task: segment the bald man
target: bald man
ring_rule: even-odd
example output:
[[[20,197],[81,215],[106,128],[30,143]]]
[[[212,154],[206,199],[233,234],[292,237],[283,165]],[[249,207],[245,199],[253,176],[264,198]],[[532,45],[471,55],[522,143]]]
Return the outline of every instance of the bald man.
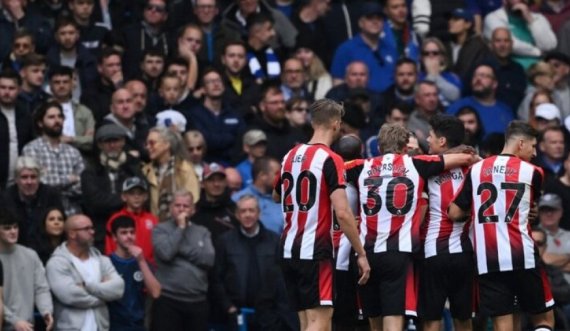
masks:
[[[48,262],[46,268],[48,282],[54,295],[55,317],[57,329],[72,330],[109,330],[109,316],[106,302],[117,300],[122,297],[124,290],[124,281],[117,273],[109,258],[103,255],[93,246],[94,236],[94,228],[90,219],[86,215],[79,214],[69,217],[65,224],[65,229],[67,240],[57,247]]]
[[[236,170],[238,169],[227,167],[229,168],[225,168],[225,171],[228,188],[232,194],[242,189],[242,179],[240,173]]]

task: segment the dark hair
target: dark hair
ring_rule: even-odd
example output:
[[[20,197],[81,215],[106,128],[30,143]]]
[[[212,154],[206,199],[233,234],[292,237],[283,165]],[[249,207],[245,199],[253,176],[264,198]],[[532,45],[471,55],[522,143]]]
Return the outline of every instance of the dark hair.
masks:
[[[539,141],[543,141],[545,136],[547,132],[553,131],[554,132],[558,132],[562,134],[564,138],[564,132],[562,128],[558,126],[548,126],[540,133],[538,139]]]
[[[223,74],[217,69],[213,67],[206,67],[201,74],[200,81],[202,86],[204,86],[204,77],[211,73],[217,73],[221,79],[223,76]]]
[[[33,114],[34,124],[37,131],[40,135],[42,132],[42,130],[39,124],[40,123],[42,123],[43,119],[45,116],[48,110],[52,108],[57,108],[63,116],[63,110],[61,106],[57,101],[51,100],[41,104],[34,110]]]
[[[281,94],[283,93],[280,87],[280,80],[276,79],[269,79],[264,82],[261,86],[259,95],[260,99],[258,100],[263,101],[267,95],[267,94],[272,93],[277,94]]]
[[[31,53],[24,56],[21,61],[21,68],[24,68],[30,66],[35,66],[46,65],[46,60],[44,56],[35,53]]]
[[[345,161],[349,161],[357,159],[362,158],[362,142],[358,136],[354,135],[345,135],[340,138],[337,143],[336,147],[336,151]]]
[[[202,30],[197,24],[193,23],[189,23],[179,28],[177,32],[177,39],[181,38],[187,30],[191,28],[198,31],[203,35],[204,34]]]
[[[488,62],[483,62],[476,65],[473,71],[473,75],[474,74],[476,70],[483,66],[490,68],[493,74],[493,79],[496,80],[497,80],[497,73],[496,69],[494,65]]]
[[[111,233],[113,234],[117,234],[117,231],[122,228],[135,228],[135,221],[130,216],[122,215],[124,216],[119,216],[113,220],[112,219],[111,228]]]
[[[161,57],[164,61],[166,57],[165,55],[162,51],[155,48],[150,48],[144,50],[141,57],[141,63],[144,63],[144,61],[147,56],[150,57]]]
[[[222,54],[225,54],[227,50],[230,46],[240,46],[244,48],[244,50],[248,50],[247,49],[246,43],[240,40],[230,40],[224,44]]]
[[[409,116],[412,113],[413,109],[412,105],[404,102],[399,102],[389,108],[387,114],[389,116],[391,116],[393,111],[396,109],[403,113],[404,114]]]
[[[450,115],[438,114],[430,119],[429,123],[432,129],[437,137],[442,137],[446,138],[446,143],[448,148],[452,148],[457,146],[461,144],[465,139],[465,129],[463,124],[457,117]]]
[[[246,26],[248,31],[249,31],[254,27],[261,24],[270,23],[273,25],[275,22],[272,16],[266,14],[262,12],[258,13],[255,13],[248,16]]]
[[[180,82],[179,77],[174,74],[170,74],[166,73],[160,76],[158,88],[161,88],[163,85],[165,80],[168,79],[175,79],[179,82]]]
[[[32,42],[32,44],[35,44],[35,40],[34,35],[31,31],[26,28],[19,28],[14,34],[12,41],[14,42],[15,41],[22,38],[30,38]]]
[[[42,215],[41,222],[40,226],[36,227],[35,231],[33,233],[33,239],[30,244],[31,248],[32,248],[37,252],[40,259],[45,265],[56,247],[54,247],[47,233],[46,226],[47,222],[47,218],[50,213],[55,210],[59,211],[63,217],[64,223],[66,219],[66,215],[64,210],[62,206],[49,206]],[[65,232],[63,232],[61,238],[61,242],[63,242],[65,238]]]
[[[61,16],[56,20],[53,31],[57,32],[59,29],[70,25],[74,27],[75,29],[79,31],[79,26],[77,22],[71,17],[67,16]]]
[[[122,55],[121,52],[116,49],[112,47],[107,47],[102,49],[97,58],[97,62],[99,65],[103,64],[104,60],[105,60],[110,57],[115,55],[121,58]]]
[[[490,156],[499,155],[503,148],[505,141],[505,135],[498,133],[489,133],[486,137],[480,144],[480,153],[482,157],[486,157]]]
[[[0,207],[0,226],[11,225],[18,224],[19,222],[13,211],[7,206],[7,202],[3,201]]]
[[[262,156],[264,157],[257,158],[254,162],[252,166],[252,177],[254,181],[258,176],[258,175],[262,173],[266,173],[270,171],[270,168],[271,162],[278,162],[276,159],[268,156]]]
[[[73,78],[73,73],[74,73],[73,69],[67,66],[63,66],[59,65],[61,66],[57,66],[51,67],[51,68],[49,72],[49,79],[51,80],[53,77],[58,76],[67,76],[71,78]]]
[[[21,84],[21,76],[14,70],[10,68],[6,68],[0,72],[0,79],[6,79],[15,81],[19,87]]]
[[[408,64],[413,65],[417,73],[417,63],[411,59],[406,57],[404,57],[397,60],[395,68],[398,68],[403,65]]]
[[[519,120],[512,120],[509,124],[505,133],[505,141],[508,141],[511,137],[516,136],[522,136],[527,139],[538,138],[538,134],[537,130],[532,127],[531,125],[526,122]]]
[[[173,57],[175,58],[170,58],[166,63],[165,67],[165,71],[167,71],[170,66],[175,65],[183,66],[187,68],[188,68],[188,60],[185,59],[181,57]]]

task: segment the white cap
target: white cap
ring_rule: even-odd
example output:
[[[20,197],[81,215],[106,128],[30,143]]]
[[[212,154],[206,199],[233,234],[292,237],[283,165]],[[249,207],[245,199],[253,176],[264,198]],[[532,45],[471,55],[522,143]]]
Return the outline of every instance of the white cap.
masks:
[[[156,120],[156,127],[169,127],[175,125],[178,131],[182,133],[186,130],[187,121],[183,114],[175,110],[165,110],[160,112],[155,116]]]
[[[550,103],[544,103],[537,106],[535,112],[535,117],[539,117],[548,120],[552,120],[556,119],[560,121],[561,120],[561,116],[559,108],[554,104]]]

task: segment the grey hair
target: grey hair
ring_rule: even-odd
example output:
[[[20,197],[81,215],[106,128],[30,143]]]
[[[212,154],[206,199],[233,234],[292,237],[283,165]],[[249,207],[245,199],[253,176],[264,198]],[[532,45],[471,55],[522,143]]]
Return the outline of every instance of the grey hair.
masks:
[[[242,202],[246,200],[255,200],[256,202],[256,206],[258,211],[260,211],[260,209],[259,202],[257,197],[251,194],[245,194],[242,196],[235,202],[239,209],[239,207]]]
[[[182,159],[188,159],[187,151],[184,145],[182,137],[179,133],[169,128],[163,127],[154,127],[149,130],[149,132],[154,132],[160,135],[160,137],[170,145],[170,151],[171,155],[177,158]]]
[[[195,200],[193,194],[189,191],[185,189],[179,189],[172,194],[172,202],[178,197],[190,197],[192,201],[193,204]]]
[[[42,172],[42,169],[38,162],[33,157],[27,156],[19,156],[16,162],[15,172],[15,176],[18,177],[21,171],[25,170],[26,169],[35,171],[37,173],[38,177],[40,177]]]

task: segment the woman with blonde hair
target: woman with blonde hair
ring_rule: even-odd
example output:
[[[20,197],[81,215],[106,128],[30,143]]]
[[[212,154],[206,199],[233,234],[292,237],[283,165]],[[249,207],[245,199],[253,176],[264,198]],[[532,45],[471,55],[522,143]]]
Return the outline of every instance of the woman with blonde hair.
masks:
[[[553,103],[557,105],[560,109],[562,103],[556,95],[552,93],[555,87],[554,80],[554,69],[548,62],[542,61],[538,61],[529,67],[527,71],[527,75],[530,83],[527,88],[524,98],[517,111],[517,115],[519,119],[527,121],[531,119],[530,109],[531,111],[531,102],[535,96],[535,92],[539,90],[550,93]]]
[[[305,42],[301,37],[298,42],[294,57],[298,59],[302,62],[305,72],[307,84],[307,88],[311,100],[318,100],[324,98],[326,94],[333,86],[333,82],[332,77],[326,69],[323,62],[314,51],[311,45],[306,40]]]
[[[144,165],[142,171],[149,184],[150,204],[150,211],[157,216],[161,222],[165,221],[169,216],[169,206],[172,201],[174,192],[184,189],[188,190],[192,194],[195,201],[199,200],[200,184],[192,163],[188,161],[187,154],[182,138],[179,133],[167,128],[163,128],[155,127],[150,130],[146,140],[146,147],[149,154],[150,162]]]
[[[439,91],[440,100],[443,106],[447,106],[461,97],[462,84],[459,76],[449,70],[450,61],[447,55],[445,47],[443,43],[437,38],[431,37],[425,39],[422,45],[420,62],[421,61],[420,81],[426,80],[435,83]]]

